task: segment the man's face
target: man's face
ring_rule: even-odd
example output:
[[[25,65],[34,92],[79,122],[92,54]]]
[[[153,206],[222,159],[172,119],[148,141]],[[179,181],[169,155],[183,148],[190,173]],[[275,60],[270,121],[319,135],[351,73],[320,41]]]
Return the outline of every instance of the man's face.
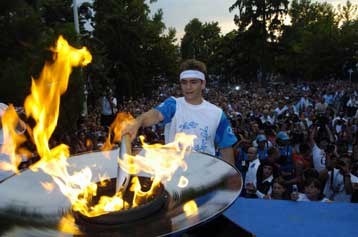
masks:
[[[309,200],[314,200],[319,196],[320,190],[312,183],[304,187],[304,191]]]
[[[319,146],[320,149],[325,150],[327,149],[328,143],[326,140],[321,140],[323,141],[320,141],[318,146]]]
[[[278,183],[276,181],[273,185],[272,193],[276,195],[280,195],[278,196],[284,195],[282,194],[286,191],[285,187]]]
[[[188,79],[184,79],[180,80],[180,83],[183,94],[187,102],[192,103],[201,103],[202,94],[202,90],[205,88],[206,81],[194,78],[186,78]]]
[[[270,177],[273,173],[273,167],[268,165],[265,165],[263,168],[263,177],[266,178]]]
[[[255,159],[257,156],[257,149],[253,147],[250,147],[248,150],[247,154],[249,162],[250,161],[256,160]]]

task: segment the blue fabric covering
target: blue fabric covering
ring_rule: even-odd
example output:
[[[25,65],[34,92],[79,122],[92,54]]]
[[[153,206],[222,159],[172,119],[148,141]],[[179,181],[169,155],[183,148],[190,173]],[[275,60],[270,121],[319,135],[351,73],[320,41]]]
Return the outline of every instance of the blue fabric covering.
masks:
[[[239,198],[235,202],[228,210],[224,212],[225,216],[245,229],[259,237],[278,237],[282,236],[299,237],[319,237],[358,236],[358,204],[344,203],[301,202],[272,200],[252,199]]]

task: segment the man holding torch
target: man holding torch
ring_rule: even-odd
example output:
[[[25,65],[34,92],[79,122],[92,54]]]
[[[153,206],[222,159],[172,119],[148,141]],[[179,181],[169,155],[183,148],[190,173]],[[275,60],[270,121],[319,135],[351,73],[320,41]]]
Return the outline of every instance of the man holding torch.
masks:
[[[237,139],[233,132],[230,123],[222,109],[203,99],[202,92],[206,85],[206,67],[204,63],[194,59],[190,59],[183,62],[180,67],[180,84],[182,92],[184,96],[179,98],[171,97],[167,99],[158,106],[142,114],[135,119],[133,123],[128,124],[121,133],[124,134],[129,134],[132,140],[136,137],[139,127],[148,127],[158,123],[165,124],[165,143],[173,142],[177,133],[183,133],[197,136],[195,137],[193,150],[203,152],[212,155],[216,155],[216,148],[218,148],[221,158],[234,166],[235,160],[232,145],[236,143]]]

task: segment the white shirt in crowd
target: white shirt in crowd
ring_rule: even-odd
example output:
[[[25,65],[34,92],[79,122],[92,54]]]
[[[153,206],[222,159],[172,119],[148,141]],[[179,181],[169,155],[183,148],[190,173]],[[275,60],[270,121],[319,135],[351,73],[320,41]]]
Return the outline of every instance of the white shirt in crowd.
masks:
[[[115,114],[117,111],[117,99],[114,97],[112,97],[112,106],[107,96],[103,96],[102,98],[101,111],[102,114],[107,116]]]
[[[312,155],[314,168],[319,172],[320,172],[326,168],[325,165],[326,160],[326,156],[324,150],[320,149],[315,143],[312,149]]]
[[[333,171],[333,179],[332,176],[332,171],[328,171],[328,176],[323,192],[323,194],[331,200],[333,201],[342,202],[350,202],[351,198],[351,196],[345,192],[344,181],[344,177],[339,171],[339,169],[334,168]]]
[[[276,112],[278,116],[282,114],[283,113],[288,110],[288,106],[287,105],[283,105],[285,106],[281,109],[278,107],[273,111]]]
[[[307,195],[303,193],[298,193],[298,199],[295,201],[297,201],[311,202],[311,200],[307,198],[309,197],[305,196]],[[321,201],[320,199],[320,202],[329,202],[332,200],[327,199],[329,198],[324,197]]]
[[[274,178],[272,174],[270,177],[269,175],[269,177],[262,181],[262,183],[267,182],[272,182]],[[265,194],[264,194],[257,190],[256,192],[256,196],[257,194],[258,198],[262,198],[261,199],[265,197]],[[268,191],[267,194],[270,195],[272,194],[272,186],[271,186]]]
[[[260,117],[261,122],[264,124],[264,123],[268,123],[272,125],[274,122],[274,118],[272,118],[272,117],[268,115],[269,116],[264,116],[264,115]]]
[[[258,168],[260,165],[260,161],[257,157],[256,159],[250,162],[249,161],[249,165],[245,178],[245,186],[249,183],[253,184],[256,188],[257,183],[257,179],[256,177]]]

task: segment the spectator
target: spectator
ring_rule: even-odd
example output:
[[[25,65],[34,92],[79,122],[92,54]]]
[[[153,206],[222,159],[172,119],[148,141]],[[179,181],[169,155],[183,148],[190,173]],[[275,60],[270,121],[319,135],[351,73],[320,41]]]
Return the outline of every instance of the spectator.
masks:
[[[258,156],[260,160],[266,160],[268,157],[268,149],[272,146],[271,142],[267,141],[267,139],[265,135],[263,134],[258,134],[254,142],[253,143],[254,146],[257,147]]]
[[[117,99],[114,97],[113,96],[112,90],[108,88],[105,95],[101,98],[101,122],[102,126],[109,127],[113,121],[117,112]]]
[[[275,178],[272,183],[272,192],[264,196],[265,199],[282,200],[290,200],[289,192],[284,180],[281,178]]]
[[[321,189],[321,183],[319,179],[309,179],[305,181],[304,186],[304,193],[292,192],[291,197],[292,200],[297,201],[307,201],[307,202],[311,201],[330,202],[332,202],[327,198],[323,196]]]
[[[248,167],[247,172],[245,176],[245,181],[244,181],[246,192],[246,196],[249,197],[254,197],[257,195],[255,194],[257,187],[257,171],[259,167],[260,163],[260,160],[258,159],[257,152],[257,148],[251,146],[248,150]]]

